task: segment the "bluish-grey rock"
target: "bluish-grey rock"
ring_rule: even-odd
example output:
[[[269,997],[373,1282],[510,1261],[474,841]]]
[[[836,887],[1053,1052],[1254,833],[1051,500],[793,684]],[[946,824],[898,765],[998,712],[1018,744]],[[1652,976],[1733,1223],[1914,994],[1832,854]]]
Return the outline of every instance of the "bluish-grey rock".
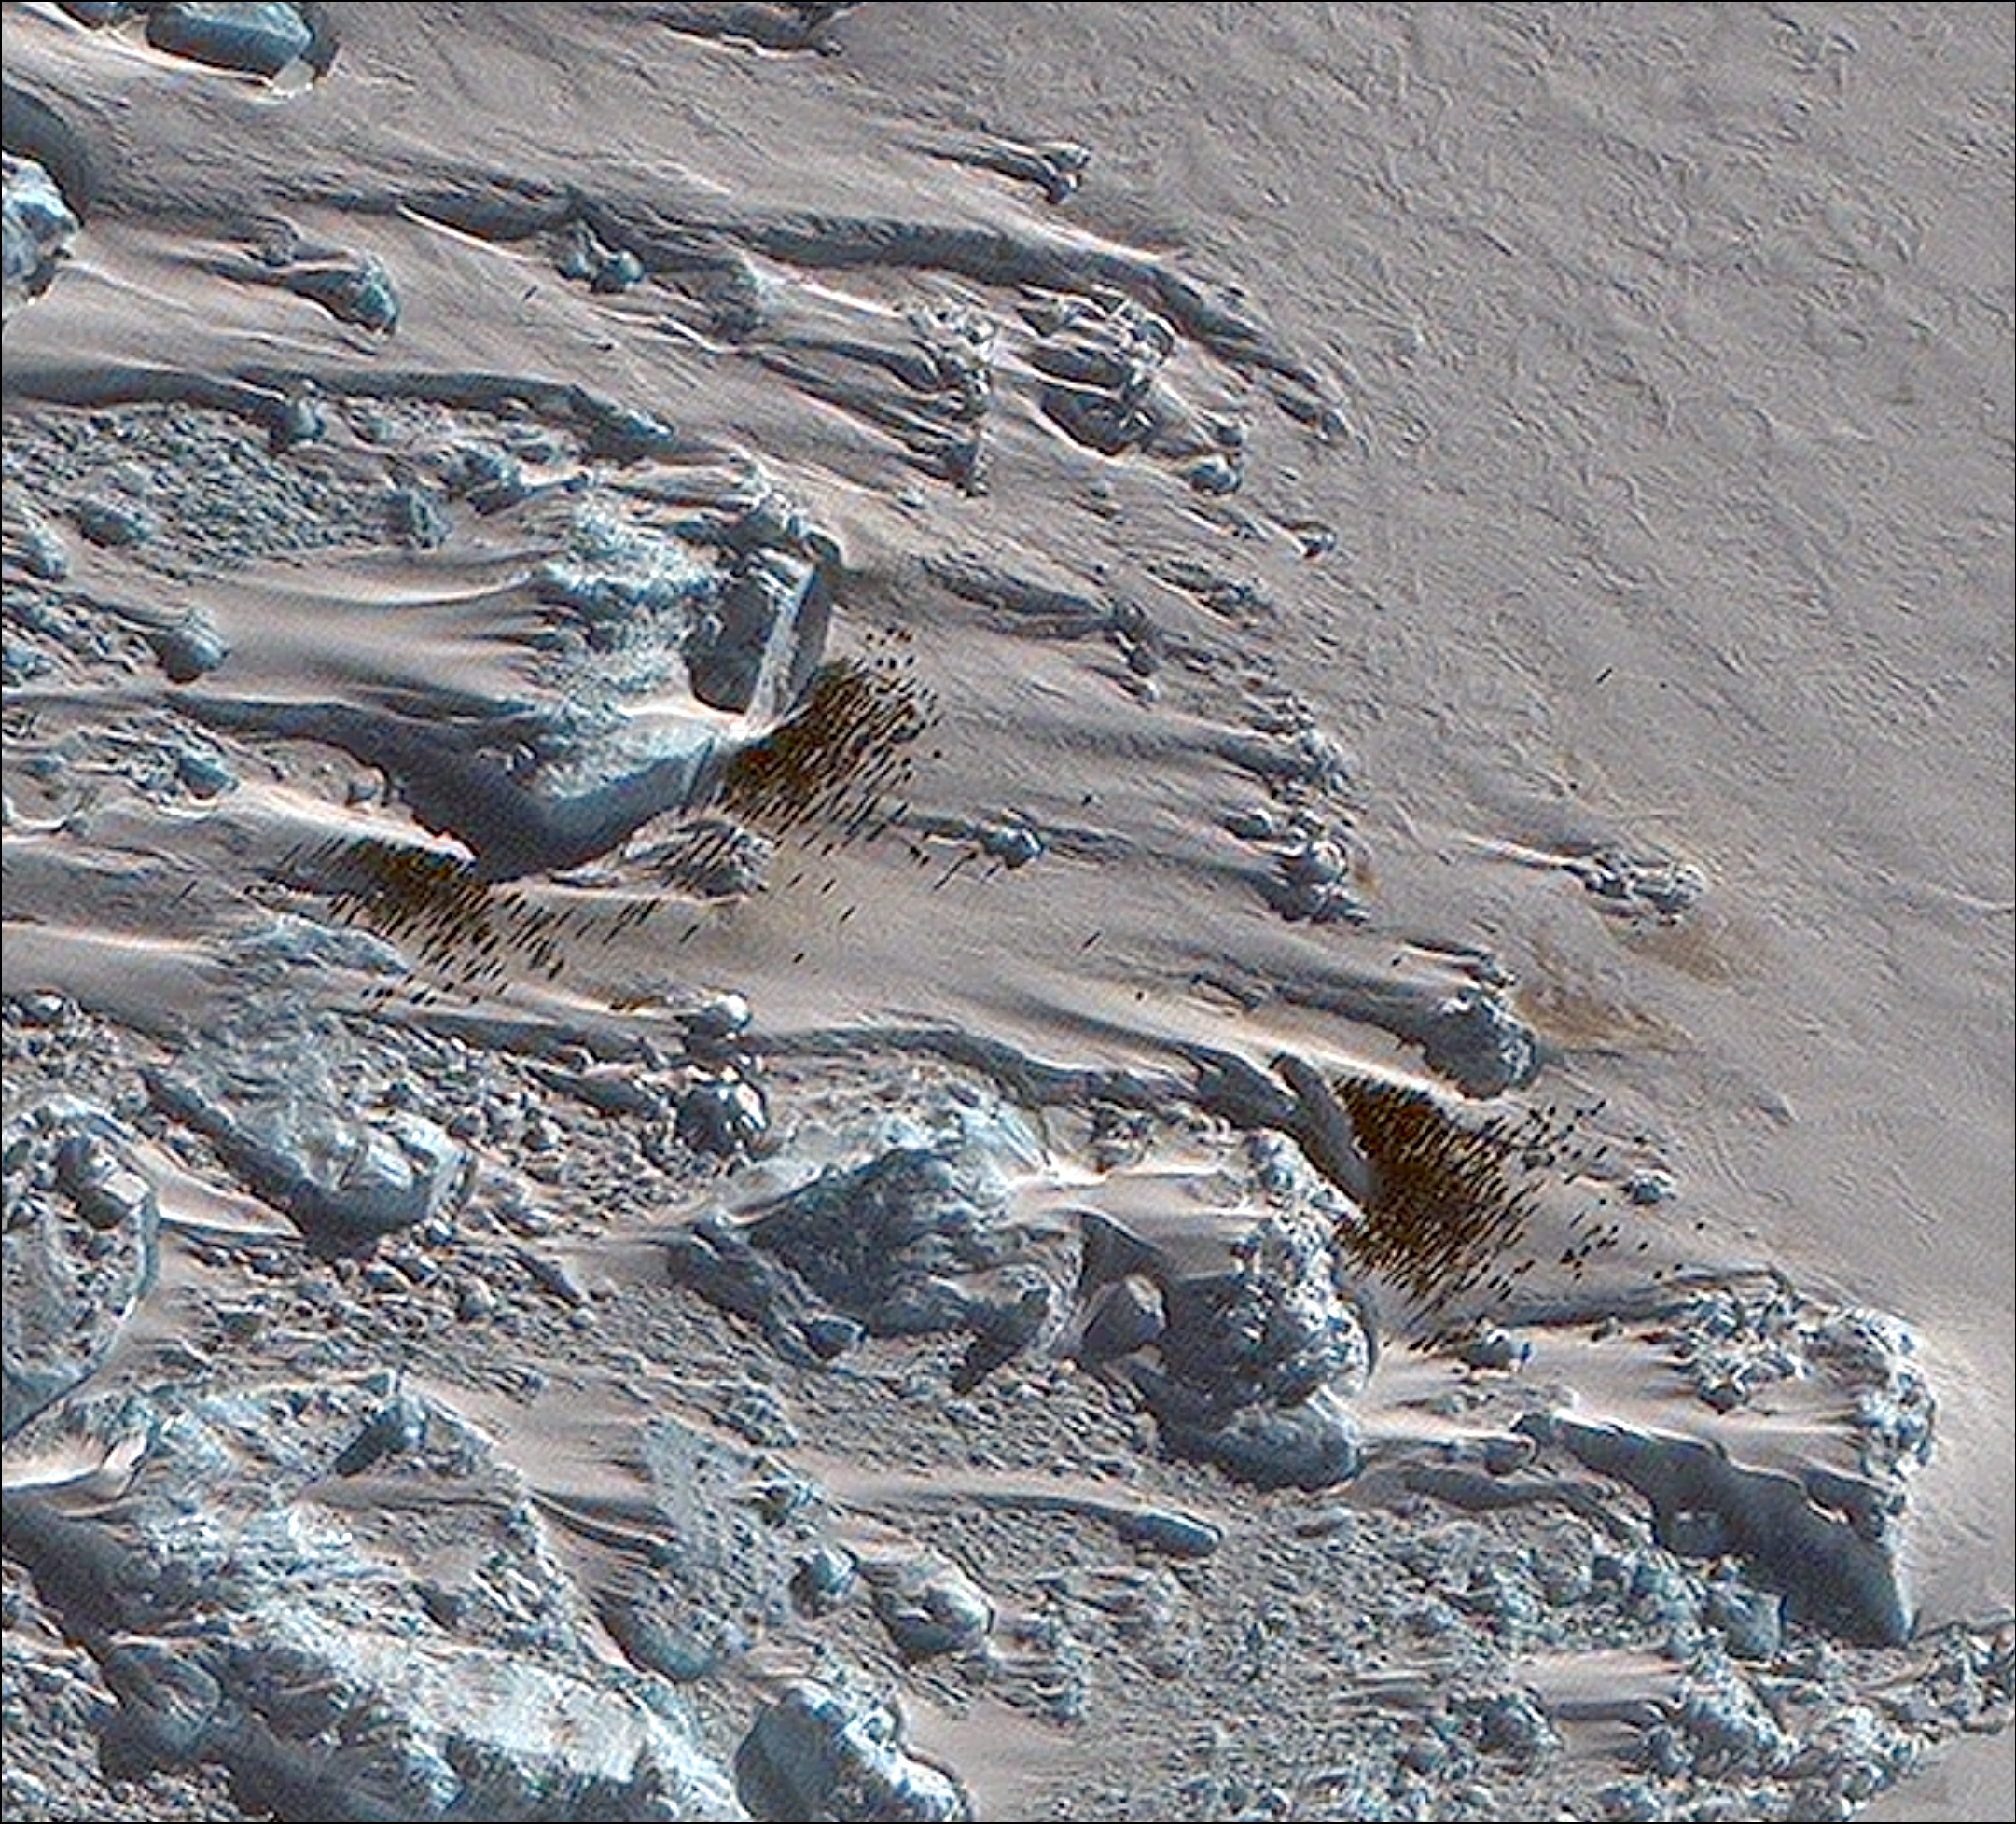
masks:
[[[1422,1037],[1426,1063],[1470,1096],[1495,1096],[1530,1082],[1540,1067],[1536,1037],[1499,995],[1479,986],[1462,988],[1437,1004],[1427,1017]]]
[[[1115,1531],[1122,1540],[1174,1558],[1192,1560],[1212,1556],[1223,1541],[1222,1530],[1214,1524],[1190,1515],[1164,1509],[1144,1509],[1124,1513],[1116,1523]]]
[[[142,631],[164,674],[174,683],[189,683],[219,668],[229,655],[228,647],[208,617],[199,608],[173,623]]]
[[[1082,1362],[1095,1366],[1133,1353],[1159,1340],[1167,1326],[1161,1292],[1149,1276],[1131,1273],[1111,1284],[1097,1289],[1090,1302],[1075,1353]]]
[[[174,753],[177,780],[195,797],[207,799],[218,797],[235,788],[238,782],[235,774],[221,754],[215,749],[191,745],[179,746]]]
[[[1715,1661],[1691,1673],[1682,1688],[1677,1722],[1689,1742],[1695,1771],[1710,1775],[1778,1773],[1790,1761],[1795,1745],[1752,1687],[1725,1661]]]
[[[193,0],[149,8],[147,38],[157,49],[216,67],[271,77],[308,56],[314,35],[299,8],[282,0],[234,5],[228,0]]]
[[[1555,1416],[1530,1427],[1544,1440],[1558,1440],[1580,1463],[1636,1488],[1650,1503],[1664,1544],[1739,1556],[1766,1585],[1783,1594],[1792,1618],[1812,1622],[1854,1641],[1898,1645],[1910,1636],[1912,1616],[1902,1581],[1893,1528],[1870,1487],[1843,1477],[1826,1488],[1824,1504],[1801,1481],[1781,1473],[1743,1469],[1708,1443]]]
[[[673,1820],[740,1818],[743,1810],[675,1692],[660,1678],[610,1666],[598,1651],[580,1595],[567,1580],[525,1486],[452,1410],[373,1382],[246,1385],[199,1400],[166,1393],[100,1399],[76,1414],[69,1448],[127,1462],[120,1500],[71,1502],[59,1488],[7,1491],[7,1548],[98,1663],[118,1702],[101,1720],[102,1759],[124,1777],[191,1763],[224,1768],[242,1804],[257,1815],[351,1820]],[[367,1468],[386,1489],[411,1483],[414,1500],[327,1502],[329,1481],[391,1410],[397,1415]],[[457,1550],[443,1554],[413,1523],[416,1511],[452,1509]]]
[[[38,517],[24,516],[18,549],[19,559],[29,575],[40,581],[62,582],[69,575],[70,556],[62,536],[53,525]]]
[[[304,261],[286,268],[279,276],[279,283],[298,295],[318,304],[338,320],[377,333],[391,334],[399,320],[400,305],[390,273],[375,254],[359,257]]]
[[[1277,852],[1274,874],[1266,879],[1263,888],[1270,902],[1284,918],[1318,924],[1336,922],[1362,923],[1369,913],[1353,883],[1351,856],[1342,842],[1327,835],[1307,835]]]
[[[160,519],[149,505],[122,495],[106,494],[90,496],[79,501],[73,509],[73,518],[80,533],[91,543],[109,549],[126,549],[150,543],[160,532]]]
[[[1232,1246],[1230,1264],[1219,1272],[1161,1276],[1167,1323],[1156,1340],[1161,1367],[1133,1358],[1124,1364],[1128,1377],[1156,1417],[1164,1444],[1176,1455],[1216,1462],[1230,1473],[1260,1486],[1320,1488],[1356,1476],[1363,1459],[1358,1432],[1344,1399],[1367,1381],[1373,1360],[1372,1339],[1323,1226],[1314,1216],[1269,1215]],[[1151,1256],[1136,1265],[1154,1273]]]
[[[866,1566],[872,1608],[895,1645],[906,1658],[923,1659],[974,1650],[984,1642],[994,1623],[994,1606],[983,1590],[962,1568],[947,1560],[927,1554],[914,1559]]]
[[[807,1681],[794,1685],[758,1716],[735,1756],[737,1791],[751,1818],[765,1820],[813,1820],[833,1824],[890,1820],[890,1824],[947,1824],[973,1817],[972,1804],[956,1778],[906,1752],[901,1718],[893,1700],[850,1686]]]
[[[555,249],[555,268],[563,277],[588,284],[594,292],[608,294],[627,290],[642,281],[645,274],[644,263],[633,250],[609,248],[585,222],[576,220],[562,232]]]
[[[327,434],[327,420],[320,400],[312,394],[300,393],[287,397],[275,408],[269,430],[270,447],[278,454],[295,447],[318,441]]]
[[[1459,1706],[1466,1713],[1481,1747],[1488,1752],[1503,1755],[1520,1764],[1531,1762],[1559,1742],[1543,1708],[1524,1691],[1498,1692]]]
[[[696,696],[712,706],[770,717],[797,699],[808,683],[830,618],[832,578],[827,566],[810,555],[765,545],[741,558],[727,579],[710,614],[698,621],[684,651]]]
[[[334,1249],[357,1247],[452,1208],[466,1188],[468,1162],[464,1149],[433,1121],[411,1110],[360,1107],[342,1079],[343,1046],[329,1036],[285,1030],[253,1039],[232,1034],[196,1045],[173,1065],[147,1073],[148,1088],[162,1109],[206,1135],[227,1164],[256,1194],[287,1215],[313,1244]]]
[[[1496,1326],[1485,1326],[1467,1337],[1456,1349],[1456,1355],[1466,1365],[1481,1370],[1504,1371],[1513,1371],[1523,1366],[1531,1355],[1531,1344],[1527,1340]]]
[[[730,1071],[695,1085],[680,1100],[674,1124],[677,1138],[692,1150],[730,1158],[750,1150],[766,1134],[770,1122],[765,1100],[758,1084]]]
[[[896,1148],[855,1167],[832,1171],[770,1204],[746,1224],[703,1223],[674,1241],[674,1269],[716,1302],[788,1331],[823,1307],[855,1320],[878,1335],[919,1334],[962,1329],[974,1302],[959,1282],[963,1274],[997,1264],[999,1256],[980,1211],[965,1192],[953,1165],[926,1148]]]
[[[1705,1619],[1721,1632],[1731,1655],[1740,1660],[1770,1661],[1775,1658],[1782,1645],[1782,1598],[1773,1594],[1749,1588],[1733,1580],[1712,1585],[1705,1609]]]
[[[1264,1401],[1241,1408],[1221,1419],[1189,1415],[1149,1392],[1148,1403],[1157,1410],[1164,1442],[1174,1455],[1214,1462],[1234,1477],[1261,1488],[1297,1487],[1313,1492],[1353,1479],[1364,1465],[1361,1433],[1346,1404],[1330,1389],[1324,1388],[1286,1406]]]
[[[0,1306],[0,1436],[8,1435],[96,1372],[153,1282],[158,1255],[159,1209],[153,1186],[134,1158],[134,1136],[104,1108],[63,1096],[44,1102],[7,1123],[5,1133],[4,1302]]]
[[[418,482],[392,488],[386,498],[387,533],[398,543],[409,549],[424,550],[436,550],[445,543],[452,527],[440,491]]]
[[[792,1575],[791,1587],[794,1599],[802,1611],[813,1616],[824,1615],[843,1605],[859,1583],[857,1564],[850,1552],[832,1545],[819,1545],[805,1555]]]
[[[658,1542],[650,1575],[633,1585],[614,1623],[635,1659],[641,1646],[653,1668],[680,1682],[704,1676],[750,1647],[792,1613],[793,1579],[805,1557],[818,1545],[825,1511],[815,1486],[780,1469],[760,1455],[672,1415],[660,1415],[645,1427],[639,1456],[650,1481],[653,1534]]]
[[[47,289],[80,226],[52,177],[35,159],[0,153],[0,296],[9,315],[17,305]]]

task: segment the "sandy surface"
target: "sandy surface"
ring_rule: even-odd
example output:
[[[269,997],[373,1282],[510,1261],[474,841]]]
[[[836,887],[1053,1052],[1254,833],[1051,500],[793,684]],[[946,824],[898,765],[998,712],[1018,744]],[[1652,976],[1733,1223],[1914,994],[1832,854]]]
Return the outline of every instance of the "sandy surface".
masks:
[[[1404,1719],[1444,1649],[1400,1640],[1376,1592],[1453,1513],[1420,1478],[1538,1412],[1713,1445],[1746,1472],[1870,1478],[1886,1492],[1914,1647],[1784,1646],[1835,1704],[1919,1677],[1937,1639],[1995,1640],[2016,1606],[2011,560],[2011,16],[2008,8],[885,6],[326,7],[333,63],[235,76],[37,5],[6,9],[10,152],[37,150],[82,223],[40,296],[8,294],[7,915],[9,1123],[62,1090],[110,1108],[161,1211],[161,1270],[76,1400],[399,1371],[519,1479],[591,1608],[654,1525],[640,1413],[719,1421],[743,1376],[792,1416],[744,1438],[812,1483],[872,1588],[949,1559],[995,1603],[985,1676],[891,1649],[884,1599],[747,1627],[690,1698],[698,1737],[725,1765],[760,1698],[835,1655],[900,1692],[911,1734],[996,1815],[1469,1816],[1524,1802],[1578,1816],[1722,1816],[1796,1777],[1700,1754],[1640,1813],[1611,1790],[1644,1758],[1549,1659],[1614,1651],[1618,1686],[1681,1717],[1700,1664],[1629,1618],[1494,1635],[1463,1676],[1533,1692],[1559,1740],[1529,1762],[1491,1735],[1365,1804],[1311,1770],[1388,1748],[1298,1706]],[[1162,1300],[1274,1207],[1333,1221],[1379,1309],[1380,1358],[1341,1375],[1366,1463],[1328,1494],[1257,1490],[1172,1448],[1169,1410],[1082,1346],[1099,1220],[1140,1240]],[[980,1310],[1050,1286],[1047,1328],[968,1389],[955,1335],[870,1336],[846,1375],[781,1354],[775,1304],[725,1313],[665,1274],[665,1239],[711,1209],[753,1214],[897,1144],[943,1151],[1010,1239],[960,1282]],[[1449,1284],[1364,1240],[1382,1192],[1349,1157],[1355,1083],[1417,1090],[1447,1135],[1479,1131],[1528,1196]],[[297,1239],[319,1209],[252,1143],[317,1099],[433,1122],[462,1175],[365,1261],[319,1260]],[[1958,1819],[2016,1807],[2016,1763],[2004,1714],[1925,1733],[1923,1771],[1839,1815]],[[1117,1511],[1161,1504],[1219,1528],[1216,1573],[1112,1566]],[[1738,1398],[1705,1397],[1703,1302],[1727,1287],[1776,1306]],[[106,1429],[56,1404],[9,1446],[8,1486],[72,1486],[47,1466]],[[161,1816],[239,1816],[243,1745],[197,1758]],[[1930,1460],[1874,1439],[1871,1400],[1937,1400]],[[1516,1373],[1449,1353],[1494,1326],[1526,1348]],[[1250,1633],[1286,1584],[1310,1597],[1278,1652]],[[1610,1477],[1635,1551],[1687,1552]],[[1356,1516],[1357,1553],[1296,1529],[1334,1498]],[[1842,1367],[1847,1313],[1902,1325]],[[693,1013],[730,992],[754,1021],[724,1040]],[[1539,1473],[1606,1475],[1557,1437]],[[761,1096],[767,1131],[733,1128],[735,1083]],[[591,1656],[651,1670],[616,1628]]]

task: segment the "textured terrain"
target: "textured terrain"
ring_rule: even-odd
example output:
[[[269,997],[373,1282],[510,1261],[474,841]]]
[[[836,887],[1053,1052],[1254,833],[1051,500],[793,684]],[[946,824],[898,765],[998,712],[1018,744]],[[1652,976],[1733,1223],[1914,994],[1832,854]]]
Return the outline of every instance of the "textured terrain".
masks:
[[[2012,1085],[2010,22],[1999,7],[12,5],[6,7],[4,1804],[8,1818],[1816,1818],[1997,1816],[2010,1805]]]

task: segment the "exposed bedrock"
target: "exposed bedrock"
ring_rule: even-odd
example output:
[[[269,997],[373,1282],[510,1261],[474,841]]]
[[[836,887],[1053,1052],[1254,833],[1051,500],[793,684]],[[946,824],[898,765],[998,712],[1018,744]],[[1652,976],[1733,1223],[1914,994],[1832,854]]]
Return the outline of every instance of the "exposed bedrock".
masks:
[[[154,1188],[133,1157],[134,1136],[104,1107],[62,1096],[44,1102],[7,1123],[5,1134],[4,1303],[0,1303],[5,1352],[0,1357],[0,1436],[8,1435],[96,1372],[154,1279],[160,1215]]]
[[[673,32],[773,52],[830,51],[837,48],[826,29],[835,19],[854,9],[857,0],[707,0],[707,4],[692,4],[688,0],[654,7],[651,16],[656,23]]]
[[[569,188],[471,171],[429,189],[374,198],[372,207],[410,206],[488,239],[517,242],[537,234],[566,234],[577,220],[603,247],[630,253],[647,273],[704,306],[704,329],[737,342],[761,342],[775,330],[787,349],[803,299],[786,302],[755,265],[769,260],[809,272],[869,269],[943,273],[1018,296],[1034,313],[1028,327],[1040,338],[1057,338],[1036,369],[1063,393],[1090,384],[1082,412],[1059,394],[1057,421],[1088,443],[1132,447],[1154,434],[1169,440],[1171,456],[1192,445],[1201,464],[1193,481],[1207,492],[1235,487],[1244,454],[1236,426],[1195,412],[1161,386],[1150,402],[1146,388],[1178,336],[1230,368],[1262,377],[1285,411],[1328,433],[1342,427],[1342,411],[1321,375],[1253,314],[1234,289],[1202,280],[1168,261],[1138,250],[1033,224],[999,227],[886,216],[775,211],[708,216],[672,213],[661,197],[630,192],[590,196]]]
[[[234,692],[230,668],[186,702],[190,712],[222,727],[324,740],[392,774],[417,819],[466,844],[480,876],[494,880],[577,866],[605,855],[649,820],[670,811],[704,810],[737,754],[815,703],[841,559],[838,546],[765,486],[702,478],[702,503],[668,516],[611,489],[568,494],[554,550],[521,587],[538,624],[526,639],[526,688],[507,699],[475,694],[416,707],[408,692],[366,685],[355,701],[276,702]],[[466,498],[478,511],[509,512],[530,497],[500,453],[470,442],[433,463],[447,481],[394,491],[397,536],[434,545],[449,536],[445,501]],[[535,520],[542,536],[555,538],[549,517]],[[809,796],[827,783],[814,776],[802,782]]]
[[[338,249],[298,246],[290,237],[261,247],[257,261],[235,272],[250,282],[278,286],[320,306],[338,321],[387,336],[397,327],[401,308],[391,273],[374,254],[355,255]]]
[[[949,1824],[973,1817],[972,1804],[955,1778],[906,1751],[901,1717],[893,1699],[854,1684],[805,1681],[792,1685],[758,1717],[734,1757],[737,1789],[752,1818],[766,1820],[831,1820],[836,1824],[892,1819],[898,1824]]]
[[[1173,1454],[1215,1462],[1230,1474],[1260,1486],[1318,1488],[1350,1479],[1362,1461],[1357,1430],[1345,1401],[1370,1374],[1376,1343],[1322,1219],[1312,1213],[1270,1213],[1228,1246],[1226,1263],[1178,1272],[1162,1253],[1105,1218],[1086,1215],[1083,1290],[1090,1300],[1080,1356],[1115,1358],[1157,1420],[1165,1445]]]
[[[286,1215],[311,1243],[329,1250],[356,1249],[453,1208],[466,1186],[469,1161],[464,1149],[434,1122],[409,1109],[372,1104],[360,1083],[355,1050],[333,1031],[286,1025],[255,1034],[231,1030],[193,1044],[173,1065],[147,1072],[148,1088],[162,1110],[205,1135],[226,1166],[255,1194]]]
[[[50,286],[79,225],[51,175],[35,160],[8,152],[0,156],[0,298],[7,313]]]
[[[922,1147],[897,1147],[852,1168],[829,1172],[742,1221],[716,1212],[676,1232],[668,1242],[673,1273],[720,1306],[761,1324],[774,1345],[799,1361],[832,1359],[869,1333],[885,1336],[973,1330],[977,1339],[995,1330],[990,1315],[1020,1306],[1023,1291],[1034,1293],[1039,1326],[1055,1296],[1045,1280],[1016,1288],[1006,1308],[997,1293],[1002,1272],[1016,1256],[1019,1243],[998,1208],[983,1208],[956,1162]]]
[[[1243,480],[1244,431],[1236,419],[1205,417],[1184,401],[1163,379],[1163,369],[1177,349],[1177,332],[1166,319],[1119,293],[1090,297],[1072,295],[1034,300],[1022,306],[1023,318],[1038,338],[1027,357],[1042,378],[1038,397],[1042,411],[1077,441],[1107,456],[1139,450],[1175,460],[1193,488],[1207,494],[1230,494]]]
[[[1031,1349],[1061,1345],[1133,1389],[1151,1413],[1171,1454],[1209,1461],[1257,1485],[1322,1488],[1356,1474],[1361,1451],[1347,1402],[1370,1374],[1375,1341],[1322,1218],[1314,1212],[1267,1212],[1228,1240],[1175,1255],[1092,1211],[1079,1214],[1077,1238],[1016,1216],[998,1164],[1027,1163],[1029,1141],[1017,1123],[889,1148],[857,1163],[833,1169],[747,1213],[708,1212],[666,1240],[673,1275],[763,1330],[773,1347],[800,1364],[833,1360],[870,1335],[965,1335],[967,1346],[952,1380],[959,1392]]]
[[[639,1458],[649,1483],[655,1548],[649,1572],[603,1599],[602,1618],[634,1664],[682,1683],[716,1673],[791,1613],[793,1580],[823,1549],[824,1503],[816,1486],[783,1469],[758,1453],[672,1416],[660,1416],[643,1427]]]
[[[1078,143],[1061,140],[1025,143],[988,133],[949,134],[925,142],[920,149],[949,162],[989,171],[1036,186],[1051,204],[1062,203],[1078,189],[1091,162],[1091,151]]]
[[[1556,1416],[1524,1421],[1536,1437],[1556,1441],[1581,1463],[1636,1489],[1651,1503],[1661,1543],[1683,1557],[1737,1556],[1784,1598],[1790,1615],[1866,1645],[1895,1645],[1910,1637],[1912,1615],[1902,1585],[1890,1499],[1875,1484],[1817,1469],[1803,1477],[1742,1469],[1713,1444]]]
[[[308,15],[312,9],[277,0],[260,4],[202,4],[188,1],[148,7],[147,38],[158,49],[218,68],[273,77],[296,62],[308,62],[316,48],[317,34]],[[333,44],[325,36],[322,49],[322,68],[333,54]]]
[[[100,1721],[101,1759],[114,1775],[134,1778],[156,1767],[214,1765],[229,1770],[240,1804],[282,1817],[341,1820],[695,1819],[742,1817],[725,1771],[708,1755],[677,1693],[658,1677],[612,1666],[596,1653],[580,1599],[558,1565],[522,1484],[452,1412],[377,1380],[362,1384],[257,1385],[186,1404],[169,1396],[101,1400],[80,1413],[75,1446],[132,1458],[120,1502],[72,1501],[62,1486],[6,1494],[7,1546],[97,1662],[118,1703]],[[362,1475],[387,1498],[359,1503],[343,1491]]]

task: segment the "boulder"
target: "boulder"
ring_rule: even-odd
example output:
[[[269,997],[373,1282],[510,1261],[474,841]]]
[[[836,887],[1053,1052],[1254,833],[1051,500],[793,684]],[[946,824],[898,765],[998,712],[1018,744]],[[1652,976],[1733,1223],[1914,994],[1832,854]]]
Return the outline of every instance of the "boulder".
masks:
[[[972,1803],[953,1776],[905,1751],[901,1717],[892,1700],[850,1686],[807,1681],[791,1686],[781,1698],[759,1714],[735,1756],[737,1791],[752,1818],[770,1820],[891,1820],[893,1824],[943,1824],[973,1817]]]
[[[269,77],[308,57],[315,35],[299,7],[278,0],[266,4],[229,4],[227,0],[150,7],[146,37],[157,49],[216,67]]]
[[[38,161],[8,152],[0,156],[0,291],[7,310],[47,289],[79,226],[52,177]]]

